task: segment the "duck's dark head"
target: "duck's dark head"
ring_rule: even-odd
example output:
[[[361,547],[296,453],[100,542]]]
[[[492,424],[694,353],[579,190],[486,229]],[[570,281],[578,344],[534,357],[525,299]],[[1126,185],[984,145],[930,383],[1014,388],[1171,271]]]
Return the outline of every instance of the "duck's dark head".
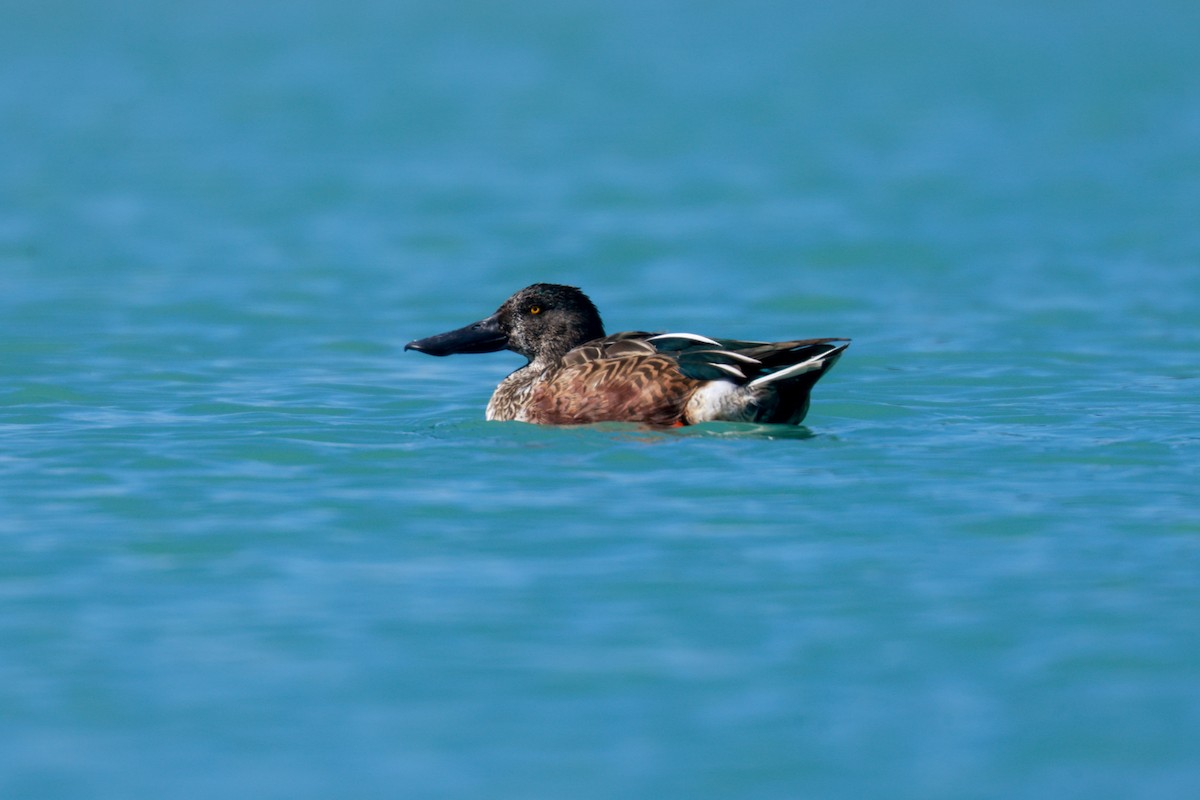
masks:
[[[555,284],[538,283],[521,290],[508,299],[493,315],[457,330],[409,342],[404,348],[439,356],[461,353],[483,353],[508,349],[523,355],[531,361],[557,359],[574,347],[604,335],[603,324],[595,305],[578,288]]]

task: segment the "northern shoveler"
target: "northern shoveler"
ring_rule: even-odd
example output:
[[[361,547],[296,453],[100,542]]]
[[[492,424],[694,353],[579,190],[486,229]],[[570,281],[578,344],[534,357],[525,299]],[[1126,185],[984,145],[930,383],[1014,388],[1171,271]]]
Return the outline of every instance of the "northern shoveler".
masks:
[[[539,283],[516,292],[489,317],[459,329],[407,343],[405,348],[440,357],[456,353],[482,353],[510,349],[529,360],[500,383],[487,406],[486,419],[549,424],[573,424],[615,421],[671,426],[717,421],[799,424],[807,414],[812,386],[832,367],[849,344],[848,339],[824,338],[769,343],[713,338],[687,333],[624,332],[606,336],[600,316],[592,301],[576,287]]]

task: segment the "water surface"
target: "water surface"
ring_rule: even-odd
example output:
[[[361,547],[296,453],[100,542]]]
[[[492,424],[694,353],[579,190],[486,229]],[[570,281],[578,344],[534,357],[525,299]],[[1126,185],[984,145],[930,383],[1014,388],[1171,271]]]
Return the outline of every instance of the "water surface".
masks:
[[[914,797],[1194,797],[1200,783],[1200,497],[1200,302],[1200,78],[1192,7],[1168,2],[847,4],[826,10],[793,4],[556,3],[416,5],[355,1],[333,5],[55,3],[7,9],[0,50],[0,743],[0,794],[6,797]],[[582,285],[612,329],[671,329],[742,338],[853,336],[853,347],[819,386],[800,430],[720,426],[657,433],[619,426],[559,430],[481,420],[491,387],[521,361],[511,354],[433,359],[402,351],[403,342],[477,319],[535,279]]]

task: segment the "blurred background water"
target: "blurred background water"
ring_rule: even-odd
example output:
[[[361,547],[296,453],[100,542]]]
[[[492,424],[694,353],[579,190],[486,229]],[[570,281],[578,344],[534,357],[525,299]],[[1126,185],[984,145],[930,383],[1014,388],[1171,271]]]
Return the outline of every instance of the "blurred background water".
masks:
[[[1200,458],[1200,49],[1200,5],[1180,2],[577,2],[103,3],[1,3],[0,66],[0,796],[15,798],[237,797],[1190,798],[1200,794]],[[853,336],[854,346],[817,388],[807,425],[796,431],[711,426],[668,434],[618,428],[548,429],[481,421],[492,386],[521,361],[511,354],[433,359],[400,351],[405,341],[479,319],[520,286],[542,279],[583,286],[612,329],[673,329],[744,338]]]

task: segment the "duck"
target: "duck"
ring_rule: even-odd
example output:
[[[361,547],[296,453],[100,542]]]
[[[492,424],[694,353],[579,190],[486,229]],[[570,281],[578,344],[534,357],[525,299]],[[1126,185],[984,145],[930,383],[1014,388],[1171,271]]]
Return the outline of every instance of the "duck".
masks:
[[[607,335],[596,305],[578,287],[537,282],[511,295],[491,316],[454,330],[408,342],[403,348],[433,356],[486,353],[510,350],[526,358],[528,362],[502,380],[492,395],[485,412],[486,420],[555,425],[574,425],[608,422],[633,423],[651,427],[678,427],[711,422],[733,422],[798,425],[807,415],[812,387],[838,360],[851,341],[844,338],[821,338],[771,342],[716,338],[690,333],[628,331]]]

